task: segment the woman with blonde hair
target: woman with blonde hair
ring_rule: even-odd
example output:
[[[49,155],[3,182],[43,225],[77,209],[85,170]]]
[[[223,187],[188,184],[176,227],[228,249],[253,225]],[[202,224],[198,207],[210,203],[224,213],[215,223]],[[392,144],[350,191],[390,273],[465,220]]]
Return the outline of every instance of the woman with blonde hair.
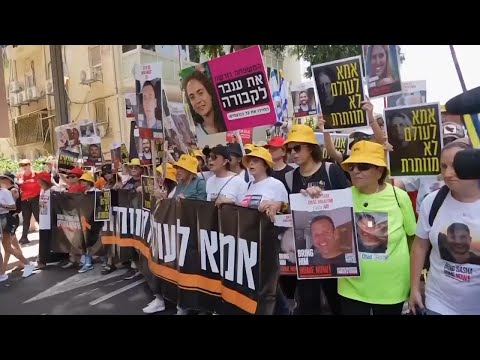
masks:
[[[392,64],[391,63],[389,45],[370,45],[367,49],[368,52],[367,57],[368,60],[367,63],[369,65],[368,74],[370,80],[377,79],[372,83],[374,83],[374,87],[378,87],[396,82],[399,80],[392,68]]]

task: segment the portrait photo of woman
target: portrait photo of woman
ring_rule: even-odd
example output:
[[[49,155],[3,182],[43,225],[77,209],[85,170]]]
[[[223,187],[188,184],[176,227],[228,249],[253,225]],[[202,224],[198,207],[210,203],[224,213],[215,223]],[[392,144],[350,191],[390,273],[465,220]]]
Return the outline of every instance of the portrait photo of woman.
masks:
[[[195,125],[197,135],[208,135],[225,132],[227,131],[217,98],[215,92],[212,80],[206,69],[206,64],[199,67],[196,67],[194,71],[184,77],[182,87],[188,101],[189,109]]]
[[[397,45],[364,45],[363,48],[366,71],[369,93],[370,97],[379,96],[383,96],[390,94],[401,92],[401,86],[399,70],[399,63]],[[390,85],[387,87],[384,85]]]
[[[137,124],[139,128],[145,128],[157,130],[162,130],[162,120],[161,97],[160,98],[161,88],[160,79],[154,79],[152,80],[148,80],[141,84],[139,80],[136,81],[137,85],[137,100],[139,112],[137,119]]]

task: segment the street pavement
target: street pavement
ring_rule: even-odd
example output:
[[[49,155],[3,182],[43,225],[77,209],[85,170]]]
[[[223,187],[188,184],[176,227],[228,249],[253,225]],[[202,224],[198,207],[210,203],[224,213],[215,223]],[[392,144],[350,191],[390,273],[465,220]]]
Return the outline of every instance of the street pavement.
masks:
[[[42,271],[38,270],[28,278],[22,278],[22,271],[11,271],[18,264],[16,259],[11,256],[8,269],[9,280],[0,283],[0,315],[144,315],[142,310],[153,298],[148,289],[143,277],[139,276],[129,280],[123,280],[127,269],[119,269],[107,275],[101,275],[101,263],[96,263],[94,269],[80,275],[77,268],[65,269],[53,265]],[[34,262],[38,251],[38,232],[29,234],[30,243],[21,247],[25,256]],[[177,313],[175,306],[167,303],[167,309],[156,315],[165,315]],[[21,235],[21,227],[16,235]]]

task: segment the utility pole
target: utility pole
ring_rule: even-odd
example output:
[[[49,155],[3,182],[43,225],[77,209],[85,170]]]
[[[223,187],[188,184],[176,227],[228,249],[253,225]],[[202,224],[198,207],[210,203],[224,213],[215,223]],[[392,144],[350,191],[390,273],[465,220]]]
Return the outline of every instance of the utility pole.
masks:
[[[49,45],[50,52],[52,75],[52,79],[54,92],[55,110],[55,122],[57,126],[64,125],[69,123],[67,100],[67,96],[64,83],[63,61],[62,58],[62,45]]]

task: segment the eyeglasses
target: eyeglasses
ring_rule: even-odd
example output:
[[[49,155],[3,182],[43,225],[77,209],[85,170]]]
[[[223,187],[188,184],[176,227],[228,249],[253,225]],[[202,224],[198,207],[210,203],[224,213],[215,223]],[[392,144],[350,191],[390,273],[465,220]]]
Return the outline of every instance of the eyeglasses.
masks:
[[[302,146],[301,144],[297,144],[297,145],[290,147],[288,147],[287,152],[290,153],[292,152],[292,150],[296,152],[294,153],[299,153],[301,150]]]
[[[215,154],[210,154],[209,159],[213,161],[215,161],[217,159],[217,155]]]
[[[364,172],[362,171],[367,171],[372,168],[376,166],[375,165],[364,163],[361,163],[357,164],[349,164],[348,167],[348,171],[352,172],[356,167],[359,171]]]

